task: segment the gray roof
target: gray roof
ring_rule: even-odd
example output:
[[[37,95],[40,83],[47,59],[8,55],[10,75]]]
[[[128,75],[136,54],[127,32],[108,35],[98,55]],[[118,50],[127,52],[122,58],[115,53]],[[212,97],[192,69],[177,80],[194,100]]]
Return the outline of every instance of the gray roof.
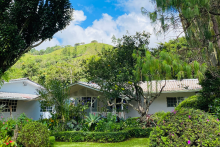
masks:
[[[17,79],[12,79],[7,82],[8,81],[4,81],[5,85],[7,83],[12,83],[20,81],[26,81],[32,84],[41,88],[45,88],[43,86],[33,81],[28,78],[21,78]]]
[[[0,92],[0,99],[4,99],[17,100],[32,100],[40,96],[36,95],[30,94],[14,93],[4,92]]]
[[[164,88],[162,93],[185,92],[187,92],[198,91],[202,89],[201,85],[199,85],[199,83],[198,79],[185,79],[181,80],[166,80],[166,84],[165,88]],[[165,80],[161,80],[156,83],[156,81],[152,81],[152,92],[159,92],[162,87],[165,83]],[[94,83],[80,82],[76,83],[75,84],[83,85],[81,86],[89,87],[93,89],[100,90],[100,86]],[[140,85],[144,92],[147,92],[148,90],[148,86],[147,82],[142,82]]]

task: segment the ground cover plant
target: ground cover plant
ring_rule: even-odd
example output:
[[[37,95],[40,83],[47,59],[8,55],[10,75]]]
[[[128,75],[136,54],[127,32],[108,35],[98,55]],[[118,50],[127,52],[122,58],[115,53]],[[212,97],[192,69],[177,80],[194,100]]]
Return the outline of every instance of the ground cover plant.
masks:
[[[218,119],[210,114],[205,112],[201,110],[183,108],[181,109],[175,110],[171,112],[169,112],[165,115],[163,115],[161,120],[159,121],[158,121],[157,125],[153,130],[150,135],[150,147],[168,146],[172,147],[177,146],[219,146],[220,144],[219,140],[220,138],[220,129],[219,127],[220,123]]]

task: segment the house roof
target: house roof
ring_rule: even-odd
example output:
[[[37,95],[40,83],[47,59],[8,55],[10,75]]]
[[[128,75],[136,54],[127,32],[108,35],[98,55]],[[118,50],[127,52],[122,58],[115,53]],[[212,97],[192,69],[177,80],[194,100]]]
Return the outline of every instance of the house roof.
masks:
[[[36,95],[30,94],[14,93],[4,92],[0,92],[0,99],[4,99],[17,100],[32,100],[40,96]]]
[[[79,82],[75,83],[69,86],[80,85],[82,86],[85,87],[98,91],[100,91],[100,86],[94,83],[82,82]]]
[[[185,92],[194,92],[198,91],[202,89],[201,85],[199,85],[199,83],[198,79],[184,79],[182,80],[166,80],[166,84],[165,88],[164,88],[162,93],[168,93]],[[156,84],[156,81],[152,81],[152,92],[155,93],[156,93],[157,90],[159,92],[162,87],[165,83],[165,80],[161,80],[163,81],[158,81]],[[100,86],[94,83],[79,82],[74,84],[80,84],[78,85],[84,86],[89,88],[94,89],[99,91],[100,87]],[[145,93],[149,90],[146,89],[148,89],[147,82],[144,82],[140,84],[141,87]]]
[[[179,81],[181,80],[166,80],[166,86],[164,88],[162,93],[168,93],[181,92],[185,92],[198,91],[202,89],[201,85],[199,85],[199,83],[198,79],[182,79],[184,80]],[[159,92],[161,88],[162,88],[165,83],[165,80],[164,80],[157,82],[157,84],[156,85],[156,81],[152,81],[152,91],[154,92],[158,91]],[[145,83],[141,83],[141,85],[140,85],[145,93],[148,89],[147,82],[143,82]]]
[[[12,79],[7,82],[6,80],[4,83],[4,84],[11,83],[22,82],[20,81],[28,82],[28,83],[33,85],[37,87],[44,88],[43,86],[33,81],[28,78],[20,78],[18,79]]]

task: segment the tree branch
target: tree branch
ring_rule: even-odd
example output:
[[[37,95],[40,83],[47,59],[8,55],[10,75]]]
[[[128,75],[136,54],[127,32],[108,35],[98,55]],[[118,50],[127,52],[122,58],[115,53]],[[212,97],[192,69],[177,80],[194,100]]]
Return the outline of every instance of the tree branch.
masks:
[[[159,93],[156,94],[153,98],[148,104],[147,107],[148,107],[152,104],[155,99],[159,97],[166,85],[166,80],[165,78],[165,83],[162,87]]]
[[[35,45],[31,46],[31,48],[37,47],[38,46],[44,42],[46,40],[42,40],[41,42]]]
[[[220,15],[220,13],[216,13],[214,12],[208,11],[210,14],[215,15]]]
[[[107,101],[108,105],[108,106],[112,106],[116,105],[123,104],[123,100],[119,103],[111,103],[111,105],[109,101]]]

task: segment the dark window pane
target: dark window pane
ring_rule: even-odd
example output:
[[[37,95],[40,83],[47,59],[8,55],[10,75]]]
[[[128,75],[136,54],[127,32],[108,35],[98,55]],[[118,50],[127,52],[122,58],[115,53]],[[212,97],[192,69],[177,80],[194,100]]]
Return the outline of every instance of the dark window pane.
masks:
[[[176,97],[167,97],[167,107],[175,107],[177,105],[177,101]]]

